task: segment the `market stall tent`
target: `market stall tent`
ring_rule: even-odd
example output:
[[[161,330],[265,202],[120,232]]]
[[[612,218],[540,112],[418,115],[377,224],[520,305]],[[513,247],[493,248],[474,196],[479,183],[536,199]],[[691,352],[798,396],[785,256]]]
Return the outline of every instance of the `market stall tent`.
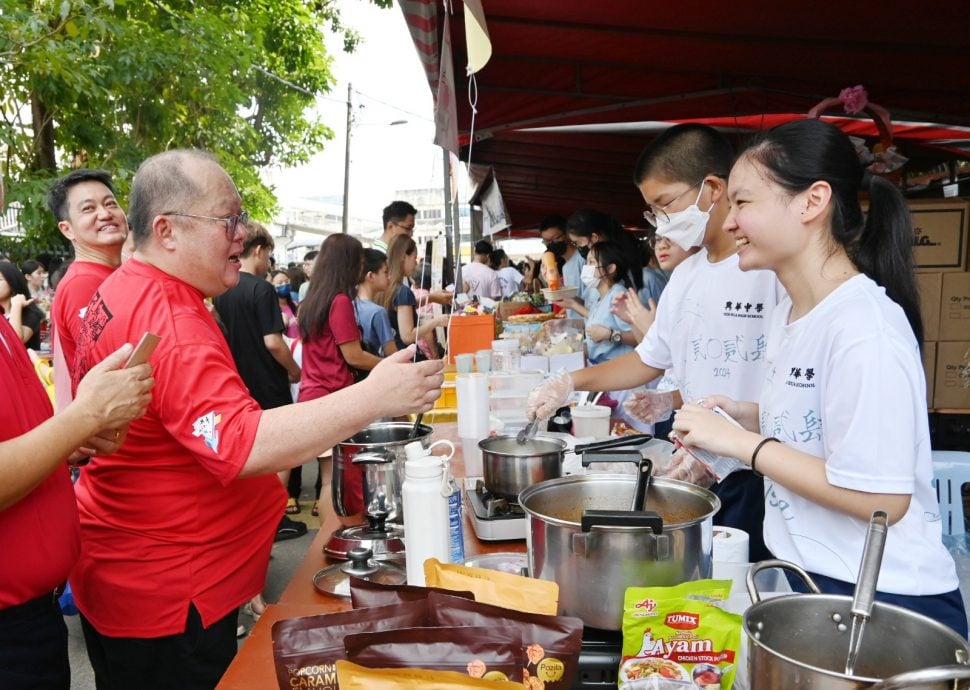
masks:
[[[499,181],[513,229],[533,228],[542,215],[590,206],[606,209],[628,224],[638,225],[642,203],[631,179],[633,162],[649,138],[672,122],[705,120],[737,136],[803,115],[816,104],[850,86],[863,84],[872,100],[891,112],[893,141],[910,162],[906,170],[929,169],[970,157],[970,14],[963,3],[947,2],[921,6],[909,2],[865,0],[854,2],[781,3],[762,0],[740,3],[715,3],[698,0],[664,3],[645,0],[545,0],[481,0],[492,54],[473,80],[470,107],[464,20],[460,2],[449,16],[435,0],[400,0],[432,84],[436,89],[443,22],[450,22],[457,127],[462,159],[491,166]],[[827,112],[841,128],[874,141],[877,133],[870,116]]]

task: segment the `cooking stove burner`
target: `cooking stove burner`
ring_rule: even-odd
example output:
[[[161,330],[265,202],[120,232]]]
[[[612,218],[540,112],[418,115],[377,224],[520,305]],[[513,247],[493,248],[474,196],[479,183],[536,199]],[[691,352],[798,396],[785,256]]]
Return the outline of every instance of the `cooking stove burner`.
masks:
[[[524,516],[524,512],[518,504],[505,498],[493,495],[485,486],[483,480],[479,479],[475,483],[474,493],[478,501],[473,501],[473,507],[477,516],[481,518],[512,518]]]

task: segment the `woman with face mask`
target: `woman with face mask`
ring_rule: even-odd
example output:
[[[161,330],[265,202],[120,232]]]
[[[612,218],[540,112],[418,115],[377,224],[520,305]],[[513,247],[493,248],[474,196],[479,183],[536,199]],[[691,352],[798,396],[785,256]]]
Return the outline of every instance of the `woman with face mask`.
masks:
[[[299,338],[299,326],[296,317],[297,307],[292,297],[292,290],[289,276],[286,271],[279,270],[272,272],[271,281],[277,292],[279,302],[284,324],[284,335],[288,338],[292,340]]]
[[[619,245],[611,242],[599,242],[591,248],[582,271],[582,279],[587,290],[588,314],[586,320],[586,341],[589,363],[596,365],[632,350],[636,343],[628,325],[611,312],[612,301],[624,292],[628,284],[626,259]]]

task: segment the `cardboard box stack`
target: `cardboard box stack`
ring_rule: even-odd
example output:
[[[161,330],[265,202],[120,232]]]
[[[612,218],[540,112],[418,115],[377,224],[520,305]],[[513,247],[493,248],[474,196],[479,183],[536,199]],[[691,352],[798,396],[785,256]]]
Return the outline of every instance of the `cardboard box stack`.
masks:
[[[970,201],[962,199],[928,201],[914,201],[910,203],[914,225],[914,254],[917,266],[917,280],[921,298],[925,337],[923,359],[927,382],[927,398],[930,409],[970,411],[970,274],[968,270],[968,229],[970,225]]]

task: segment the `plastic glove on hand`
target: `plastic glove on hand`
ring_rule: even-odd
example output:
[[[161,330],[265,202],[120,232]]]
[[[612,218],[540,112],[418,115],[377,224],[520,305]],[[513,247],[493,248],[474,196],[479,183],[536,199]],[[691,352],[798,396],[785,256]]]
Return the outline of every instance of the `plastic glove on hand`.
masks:
[[[664,467],[660,476],[671,479],[688,482],[707,489],[716,482],[716,478],[708,469],[706,465],[695,458],[681,447],[673,455],[669,464]]]
[[[673,391],[658,391],[647,389],[640,391],[635,391],[628,397],[623,406],[625,411],[634,418],[645,423],[650,424],[668,419],[673,409]]]
[[[557,409],[565,405],[567,400],[574,390],[572,379],[569,373],[561,369],[557,374],[537,388],[530,392],[527,403],[527,418],[532,419],[546,419],[552,417]]]

